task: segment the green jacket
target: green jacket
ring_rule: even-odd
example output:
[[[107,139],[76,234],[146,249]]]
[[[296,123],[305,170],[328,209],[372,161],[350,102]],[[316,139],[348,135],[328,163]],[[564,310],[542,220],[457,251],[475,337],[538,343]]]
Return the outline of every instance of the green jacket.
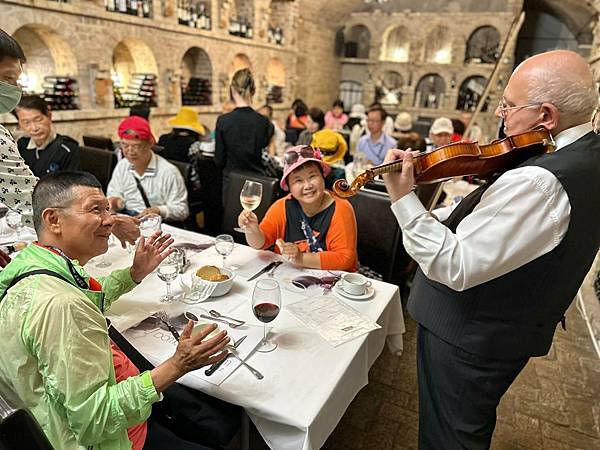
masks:
[[[148,371],[116,384],[112,355],[105,318],[100,309],[102,293],[106,309],[122,294],[129,291],[135,286],[128,269],[115,271],[101,281],[103,293],[80,289],[50,275],[36,275],[25,278],[14,285],[0,303],[0,378],[13,388],[36,418],[55,449],[78,449],[92,447],[97,450],[130,449],[126,428],[146,421],[151,412],[151,405],[160,399]],[[72,276],[65,261],[62,257],[36,245],[30,245],[18,254],[0,274],[0,296],[15,277],[27,271],[44,268],[54,271],[70,280]],[[88,281],[89,276],[75,259],[75,269]]]

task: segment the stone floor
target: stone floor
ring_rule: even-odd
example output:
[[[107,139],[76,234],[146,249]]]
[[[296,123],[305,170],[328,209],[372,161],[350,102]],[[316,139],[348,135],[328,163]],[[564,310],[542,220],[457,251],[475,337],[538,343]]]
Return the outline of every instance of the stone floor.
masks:
[[[600,449],[600,361],[596,356],[582,318],[573,304],[567,315],[568,332],[558,329],[549,355],[531,360],[504,397],[498,409],[498,421],[492,444],[492,450],[575,449]],[[407,317],[407,331],[405,335],[405,351],[401,358],[394,357],[385,349],[370,371],[370,382],[357,396],[324,446],[325,450],[360,450],[417,449],[418,405],[415,349],[416,345],[415,323]],[[252,433],[251,448],[255,450],[267,448],[255,431]]]

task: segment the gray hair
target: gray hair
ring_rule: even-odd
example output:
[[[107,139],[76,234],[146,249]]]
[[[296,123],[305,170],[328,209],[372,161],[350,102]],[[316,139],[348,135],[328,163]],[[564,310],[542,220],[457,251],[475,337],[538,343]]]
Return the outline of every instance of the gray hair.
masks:
[[[92,175],[86,172],[70,171],[62,171],[47,175],[40,180],[35,187],[32,194],[33,216],[34,229],[39,236],[43,228],[42,214],[45,209],[55,207],[64,207],[69,206],[76,196],[73,188],[80,186],[92,187],[102,189],[100,182]]]

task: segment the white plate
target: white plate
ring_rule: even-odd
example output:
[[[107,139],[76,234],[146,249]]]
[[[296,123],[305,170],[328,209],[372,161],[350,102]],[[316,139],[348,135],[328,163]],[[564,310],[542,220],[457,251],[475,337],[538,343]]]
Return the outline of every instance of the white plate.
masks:
[[[358,295],[349,294],[336,284],[333,289],[334,293],[347,299],[356,300],[365,300],[369,299],[374,295],[375,291],[373,287],[369,286],[364,294]]]

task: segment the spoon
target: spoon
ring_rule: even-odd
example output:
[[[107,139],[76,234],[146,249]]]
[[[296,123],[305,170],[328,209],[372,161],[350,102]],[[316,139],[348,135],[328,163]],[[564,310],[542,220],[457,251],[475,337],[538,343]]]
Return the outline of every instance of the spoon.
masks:
[[[215,310],[210,310],[209,313],[212,317],[216,318],[227,319],[239,324],[240,325],[242,325],[246,322],[227,316],[221,314]]]

